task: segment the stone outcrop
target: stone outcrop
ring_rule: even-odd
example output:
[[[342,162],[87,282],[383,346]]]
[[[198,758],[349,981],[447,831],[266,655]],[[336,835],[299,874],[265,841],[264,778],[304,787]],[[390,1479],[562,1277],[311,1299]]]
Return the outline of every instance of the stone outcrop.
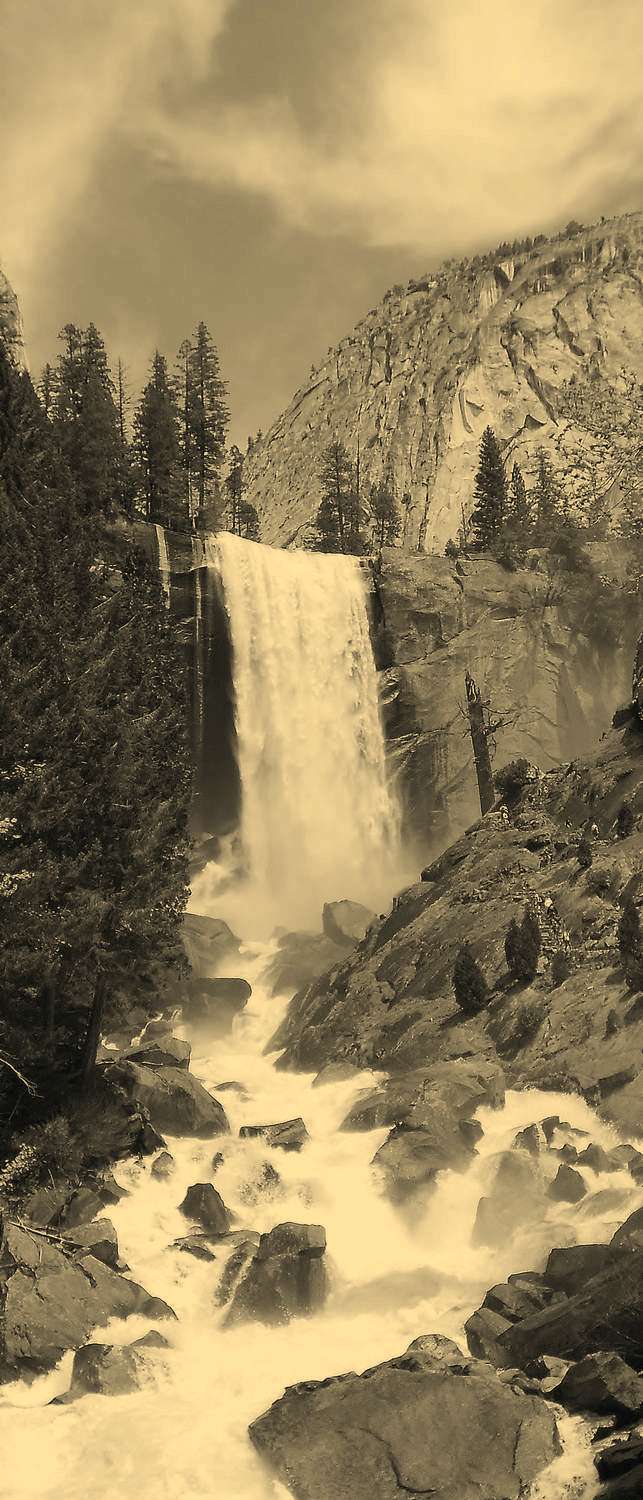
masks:
[[[226,977],[192,977],[186,983],[187,995],[185,1013],[190,1022],[213,1038],[229,1034],[234,1020],[244,1009],[252,993],[251,985],[244,978]]]
[[[218,1192],[209,1181],[190,1185],[180,1206],[181,1212],[188,1218],[198,1224],[211,1235],[217,1238],[226,1234],[230,1230],[231,1215]]]
[[[6,276],[0,267],[0,339],[8,350],[16,364],[23,367],[26,362],[22,318],[17,297]]]
[[[375,919],[375,913],[359,903],[349,900],[325,903],[322,914],[322,925],[324,934],[341,948],[351,948],[357,945],[364,936],[368,928]]]
[[[93,1254],[81,1247],[81,1254],[68,1254],[46,1236],[26,1230],[3,1216],[0,1232],[0,1378],[13,1379],[26,1372],[46,1370],[54,1365],[65,1351],[83,1344],[91,1330],[114,1317],[125,1318],[133,1314],[154,1318],[174,1317],[172,1309],[160,1299],[152,1296],[136,1283],[116,1273]]]
[[[250,1125],[242,1126],[239,1132],[240,1138],[251,1138],[260,1137],[272,1148],[280,1148],[286,1151],[299,1151],[309,1138],[304,1121],[300,1116],[287,1121],[263,1125]]]
[[[353,1372],[323,1381],[306,1381],[292,1387],[249,1427],[253,1443],[297,1500],[397,1500],[401,1494],[432,1496],[439,1500],[517,1500],[559,1451],[554,1415],[544,1402],[502,1383],[487,1364],[469,1359],[448,1340],[431,1336],[416,1339],[405,1354],[358,1375]]]
[[[230,1132],[227,1117],[219,1101],[212,1097],[198,1080],[182,1067],[143,1067],[131,1061],[124,1061],[105,1065],[105,1076],[124,1091],[130,1100],[138,1101],[148,1112],[154,1128],[178,1135],[193,1135],[206,1138]]]
[[[517,460],[528,477],[533,472],[538,448],[545,447],[556,466],[565,470],[576,495],[591,471],[596,473],[598,491],[618,508],[625,460],[636,445],[636,434],[628,432],[607,457],[580,402],[571,411],[564,395],[565,383],[575,378],[583,390],[593,381],[591,411],[609,410],[609,391],[621,396],[623,371],[642,377],[643,319],[640,272],[642,215],[632,214],[515,253],[504,251],[449,266],[388,293],[311,373],[288,407],[249,454],[244,471],[249,498],[259,511],[263,540],[280,546],[302,544],[319,504],[319,459],[326,445],[339,438],[355,456],[359,449],[363,493],[386,472],[394,482],[398,497],[409,496],[403,510],[403,539],[409,549],[441,550],[461,524],[461,507],[470,508],[481,433],[488,424],[497,432],[509,467]]]
[[[422,879],[396,897],[391,913],[374,925],[356,952],[295,997],[271,1044],[283,1050],[279,1065],[310,1070],[339,1060],[407,1076],[468,1055],[502,1068],[508,1085],[575,1090],[625,1131],[637,1134],[643,1109],[643,1010],[627,983],[618,959],[617,926],[625,891],[640,904],[643,893],[643,740],[634,720],[606,734],[597,751],[530,784],[511,811],[492,811],[424,870]],[[552,952],[529,988],[515,988],[507,975],[504,939],[511,917],[519,917],[530,902],[539,913],[553,909],[571,947],[570,973],[559,982]],[[465,1016],[455,1003],[452,987],[453,964],[460,945],[470,939],[492,990],[489,1006],[473,1016]],[[594,850],[624,871],[602,895],[595,894],[591,871],[581,871],[575,858],[581,829],[595,823]],[[618,837],[617,814],[625,801],[635,810],[628,837]]]

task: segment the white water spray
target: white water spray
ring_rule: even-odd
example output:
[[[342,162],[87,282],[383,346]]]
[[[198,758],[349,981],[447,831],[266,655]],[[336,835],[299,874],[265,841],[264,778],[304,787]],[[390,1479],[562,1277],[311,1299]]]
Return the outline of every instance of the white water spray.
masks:
[[[170,587],[171,571],[170,562],[165,531],[162,525],[156,523],[154,527],[156,533],[158,553],[158,564],[165,605],[169,610],[171,599]]]
[[[295,927],[318,926],[323,902],[346,897],[377,907],[391,895],[399,870],[399,813],[388,778],[363,574],[353,557],[275,550],[223,532],[207,549],[208,563],[220,572],[231,631],[242,808],[241,842],[248,881],[240,910],[253,908],[253,936],[279,922]],[[195,890],[194,908],[203,910],[207,887]]]

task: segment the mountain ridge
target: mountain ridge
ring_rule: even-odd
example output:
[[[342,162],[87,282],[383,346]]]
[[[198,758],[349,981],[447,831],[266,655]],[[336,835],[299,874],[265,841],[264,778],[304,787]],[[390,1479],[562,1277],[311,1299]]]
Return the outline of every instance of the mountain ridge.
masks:
[[[437,271],[390,290],[310,374],[285,411],[249,452],[245,467],[248,498],[258,509],[264,541],[280,546],[303,545],[309,539],[320,496],[317,467],[324,448],[337,437],[359,461],[363,493],[386,473],[393,481],[399,501],[408,493],[401,544],[412,550],[441,551],[470,508],[480,436],[487,425],[493,426],[509,463],[519,462],[529,480],[539,446],[547,450],[557,471],[565,474],[573,503],[586,510],[601,504],[616,517],[636,478],[636,452],[642,425],[639,383],[643,377],[643,213],[637,211],[587,227],[571,226],[553,239],[499,246],[495,252],[445,264]]]

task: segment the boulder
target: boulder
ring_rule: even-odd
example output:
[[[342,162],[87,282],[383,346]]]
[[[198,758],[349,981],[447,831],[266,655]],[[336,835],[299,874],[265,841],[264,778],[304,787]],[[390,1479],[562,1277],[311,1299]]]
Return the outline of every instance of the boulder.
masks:
[[[172,1248],[191,1255],[195,1258],[210,1262],[215,1260],[216,1256],[208,1242],[208,1236],[194,1234],[176,1239],[172,1244]]]
[[[158,1180],[165,1180],[171,1175],[175,1168],[175,1160],[169,1151],[163,1150],[155,1159],[152,1163],[150,1170],[151,1176]]]
[[[88,1393],[106,1395],[123,1395],[139,1388],[143,1380],[143,1374],[147,1361],[143,1350],[132,1345],[124,1346],[97,1343],[87,1345],[77,1351],[74,1357],[69,1395],[80,1396]]]
[[[570,1296],[582,1291],[590,1280],[604,1271],[627,1263],[629,1257],[626,1247],[598,1244],[584,1244],[551,1249],[544,1274],[548,1284]]]
[[[514,1149],[526,1151],[531,1155],[536,1157],[540,1154],[541,1146],[544,1142],[544,1138],[537,1124],[532,1124],[517,1133],[512,1144]]]
[[[283,934],[279,937],[277,949],[271,956],[261,976],[273,995],[294,993],[305,988],[314,980],[319,978],[340,963],[345,956],[346,950],[324,934],[295,932]]]
[[[186,1014],[190,1022],[207,1031],[209,1036],[216,1038],[229,1034],[235,1019],[244,1009],[252,993],[251,985],[244,978],[220,977],[214,978],[200,977],[190,979],[187,984]]]
[[[416,1339],[406,1354],[358,1375],[352,1373],[321,1381],[305,1381],[288,1389],[249,1429],[254,1446],[297,1500],[399,1500],[400,1495],[430,1496],[438,1500],[516,1500],[560,1451],[554,1415],[544,1402],[503,1385],[485,1363],[468,1362],[457,1350],[444,1356],[431,1340],[424,1353],[422,1339]]]
[[[347,1081],[359,1074],[360,1070],[356,1065],[346,1061],[331,1062],[322,1067],[313,1080],[312,1087],[318,1087],[339,1082]]]
[[[633,1212],[623,1224],[618,1229],[610,1242],[612,1246],[643,1249],[643,1206]]]
[[[598,1174],[612,1172],[619,1166],[610,1153],[596,1143],[592,1143],[577,1154],[577,1161],[579,1165],[588,1167]]]
[[[500,1107],[504,1099],[504,1077],[498,1066],[483,1059],[474,1061],[456,1059],[411,1072],[401,1077],[391,1077],[384,1083],[359,1094],[341,1125],[341,1130],[370,1130],[384,1126],[404,1124],[411,1128],[434,1128],[437,1115],[452,1121],[470,1118],[480,1106]]]
[[[229,1302],[236,1287],[239,1283],[243,1274],[253,1259],[259,1244],[260,1235],[252,1231],[246,1231],[237,1239],[225,1265],[216,1294],[216,1299],[219,1306],[224,1306]]]
[[[88,1252],[97,1259],[113,1269],[120,1269],[117,1232],[109,1219],[99,1218],[89,1224],[79,1226],[70,1232],[66,1239],[65,1249],[84,1252]]]
[[[498,1341],[501,1334],[511,1326],[512,1320],[488,1306],[483,1306],[471,1315],[464,1325],[468,1348],[474,1357],[483,1360],[488,1360],[496,1367],[503,1365],[503,1356]]]
[[[618,1355],[605,1350],[589,1355],[569,1368],[558,1385],[554,1386],[550,1394],[570,1411],[591,1411],[603,1414],[613,1414],[621,1418],[635,1418],[643,1406],[643,1379]]]
[[[597,1457],[595,1461],[597,1470],[601,1479],[616,1479],[640,1466],[640,1474],[643,1479],[643,1435],[633,1435],[623,1441],[617,1442],[604,1449]],[[643,1495],[643,1485],[639,1493]]]
[[[152,1039],[144,1042],[128,1051],[127,1057],[140,1065],[148,1067],[156,1067],[189,1068],[191,1049],[189,1043],[170,1034],[165,1034],[156,1040]]]
[[[189,1187],[180,1206],[180,1211],[193,1221],[200,1224],[211,1236],[218,1237],[227,1233],[230,1228],[230,1213],[217,1190],[208,1182],[200,1182]]]
[[[226,1320],[226,1326],[248,1319],[276,1325],[286,1323],[293,1317],[303,1316],[319,1310],[324,1303],[327,1287],[323,1261],[326,1245],[325,1231],[322,1226],[287,1222],[275,1226],[269,1233],[261,1235],[258,1246],[242,1272],[234,1290]]]
[[[277,1147],[289,1151],[299,1151],[309,1138],[305,1123],[301,1117],[297,1117],[291,1120],[267,1125],[252,1125],[242,1126],[239,1131],[240,1138],[249,1138],[262,1137],[271,1148]]]
[[[516,1230],[527,1216],[543,1202],[541,1181],[533,1159],[525,1152],[507,1151],[499,1155],[495,1175],[488,1194],[480,1199],[472,1232],[472,1243],[498,1249]]]
[[[115,1204],[126,1195],[126,1189],[121,1188],[110,1171],[104,1174],[89,1177],[70,1194],[64,1207],[53,1222],[60,1231],[66,1233],[70,1230],[88,1223],[101,1213],[104,1207]]]
[[[541,1354],[548,1354],[571,1360],[584,1358],[588,1354],[606,1350],[618,1353],[635,1367],[643,1362],[643,1249],[633,1248],[628,1254],[589,1279],[575,1294],[510,1327],[499,1336],[499,1344],[506,1362],[524,1369],[526,1362]]]
[[[327,903],[323,906],[322,920],[323,933],[334,943],[343,948],[354,948],[364,937],[369,927],[376,919],[376,914],[361,904],[350,900],[343,900],[335,902]]]
[[[72,1257],[43,1237],[32,1235],[4,1216],[0,1231],[0,1370],[5,1378],[13,1378],[28,1370],[46,1370],[55,1364],[66,1350],[82,1345],[93,1327],[104,1325],[111,1317],[125,1317],[136,1314],[152,1318],[174,1316],[171,1307],[151,1295],[136,1283],[116,1273],[92,1254],[84,1253]]]
[[[239,953],[241,945],[240,941],[223,920],[193,913],[187,913],[184,918],[182,935],[184,948],[192,970],[195,975],[211,976],[215,974],[224,960]]]
[[[125,1090],[131,1099],[141,1103],[148,1111],[154,1128],[176,1135],[190,1135],[207,1138],[229,1132],[229,1125],[221,1104],[209,1094],[200,1082],[184,1069],[172,1067],[143,1067],[129,1060],[106,1065],[106,1073]]]
[[[556,1201],[572,1203],[578,1202],[585,1196],[587,1189],[583,1178],[579,1172],[575,1171],[573,1167],[563,1163],[558,1169],[556,1176],[547,1189],[548,1196]]]
[[[513,1277],[507,1282],[496,1285],[487,1291],[482,1306],[492,1310],[511,1322],[517,1322],[563,1298],[563,1292],[555,1290],[542,1279]]]
[[[434,1184],[437,1174],[445,1170],[464,1170],[472,1158],[481,1130],[472,1122],[445,1117],[444,1111],[436,1110],[434,1127],[414,1130],[403,1124],[395,1127],[373,1157],[372,1164],[382,1171],[388,1195],[392,1202],[400,1204],[421,1188]]]

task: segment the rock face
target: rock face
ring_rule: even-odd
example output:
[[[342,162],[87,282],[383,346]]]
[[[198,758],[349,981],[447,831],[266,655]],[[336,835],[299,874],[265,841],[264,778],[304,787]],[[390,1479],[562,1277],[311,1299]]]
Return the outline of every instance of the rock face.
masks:
[[[386,471],[393,478],[398,496],[409,495],[404,511],[404,541],[410,549],[441,550],[461,524],[460,506],[470,507],[480,436],[488,424],[497,432],[510,465],[517,460],[526,475],[534,469],[536,449],[545,446],[556,465],[571,470],[581,486],[584,458],[597,459],[583,410],[566,411],[562,386],[573,377],[584,386],[590,377],[597,381],[596,404],[601,400],[604,386],[617,386],[623,370],[641,375],[643,316],[639,278],[642,215],[632,214],[514,253],[503,248],[494,254],[453,265],[390,292],[310,374],[289,407],[249,454],[244,471],[249,498],[259,511],[263,540],[280,546],[302,543],[319,503],[319,459],[330,441],[340,438],[354,455],[359,447],[363,492]],[[618,489],[620,464],[598,461],[599,490]]]
[[[218,1237],[226,1234],[230,1227],[230,1214],[220,1195],[211,1183],[206,1182],[194,1184],[188,1188],[185,1197],[180,1206],[181,1212],[191,1220],[199,1224],[213,1236]]]
[[[25,352],[22,319],[17,297],[12,287],[0,267],[0,338],[10,353],[16,364],[23,367],[25,363]]]
[[[229,977],[206,978],[196,977],[187,981],[187,996],[186,1013],[189,1020],[214,1038],[229,1034],[234,1020],[243,1010],[252,993],[251,985],[244,979]]]
[[[269,1233],[261,1235],[258,1247],[243,1271],[234,1291],[226,1322],[227,1326],[249,1318],[268,1324],[282,1324],[295,1317],[318,1311],[324,1303],[326,1292],[326,1276],[323,1258],[326,1246],[326,1235],[322,1226],[288,1223],[277,1224]]]
[[[293,1387],[250,1427],[251,1441],[298,1500],[399,1500],[400,1494],[429,1495],[443,1500],[515,1500],[559,1451],[554,1417],[543,1402],[501,1383],[487,1365],[466,1359],[448,1340],[416,1338],[405,1355],[358,1375],[352,1373],[320,1382],[310,1381]]]
[[[325,903],[322,915],[323,932],[335,943],[344,948],[352,948],[363,938],[369,926],[375,919],[375,914],[359,903],[348,900]]]
[[[595,848],[630,867],[627,888],[640,903],[643,832],[640,816],[626,838],[619,838],[614,823],[625,799],[636,809],[643,805],[643,741],[634,721],[608,733],[594,754],[549,774],[527,788],[511,813],[491,812],[424,870],[422,879],[396,897],[391,913],[375,924],[356,952],[296,996],[270,1044],[283,1050],[279,1066],[309,1069],[343,1060],[408,1077],[468,1057],[503,1069],[508,1086],[557,1087],[578,1092],[626,1132],[638,1133],[643,1106],[643,1010],[629,989],[618,961],[619,895],[594,896],[590,872],[580,872],[576,859],[580,828],[593,820],[596,825]],[[527,902],[537,912],[543,938],[542,969],[528,989],[508,986],[504,939],[511,917],[521,917]],[[469,939],[493,991],[489,1005],[473,1017],[464,1016],[456,1004],[452,988],[453,964],[460,945]],[[552,958],[566,942],[573,952],[572,973],[556,984]],[[371,1123],[396,1123],[376,1114]]]
[[[136,1283],[118,1275],[93,1254],[85,1252],[73,1258],[40,1236],[31,1235],[4,1217],[0,1231],[0,1378],[11,1379],[26,1371],[45,1370],[53,1366],[67,1349],[81,1346],[92,1328],[103,1324],[113,1317],[127,1317],[134,1313],[149,1317],[174,1317],[173,1310],[159,1299],[151,1296]]]

